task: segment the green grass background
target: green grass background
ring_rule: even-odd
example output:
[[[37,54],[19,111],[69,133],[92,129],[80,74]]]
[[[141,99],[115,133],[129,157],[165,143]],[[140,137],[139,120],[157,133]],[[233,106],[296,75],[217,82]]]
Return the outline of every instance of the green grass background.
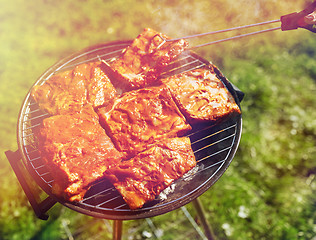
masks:
[[[316,34],[301,29],[296,31],[266,33],[262,35],[197,49],[198,53],[218,66],[227,78],[245,92],[245,97],[241,104],[243,112],[243,133],[239,149],[229,169],[213,187],[200,197],[206,211],[206,216],[218,239],[316,239],[316,184],[315,180],[316,168],[315,150],[316,136]],[[272,0],[251,1],[247,0],[182,0],[178,1],[162,0],[137,1],[125,0],[108,1],[94,0],[34,0],[30,1],[18,0],[0,0],[0,156],[0,239],[69,239],[66,229],[77,239],[111,239],[111,228],[106,220],[94,219],[72,211],[58,205],[49,211],[50,217],[48,221],[37,220],[4,154],[6,150],[16,150],[16,123],[23,99],[34,82],[43,72],[60,59],[91,45],[116,40],[134,39],[145,27],[150,27],[173,37],[178,37],[264,21],[277,19],[282,15],[301,10],[307,1],[299,0],[280,1]],[[191,226],[186,224],[176,224],[170,229],[169,224],[178,220],[178,212],[175,211],[152,219],[164,233],[161,239],[185,239]],[[136,239],[144,239],[142,232],[148,230],[148,226],[141,220],[124,222],[124,235],[127,240],[129,235]],[[192,46],[200,42],[191,40]],[[208,37],[202,41],[209,41]]]

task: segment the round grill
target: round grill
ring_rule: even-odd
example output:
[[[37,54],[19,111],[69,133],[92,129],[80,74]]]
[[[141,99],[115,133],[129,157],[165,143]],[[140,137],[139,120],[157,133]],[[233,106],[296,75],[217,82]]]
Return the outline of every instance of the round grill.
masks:
[[[95,184],[87,193],[82,201],[78,202],[66,202],[62,199],[58,199],[51,191],[53,179],[46,164],[41,158],[37,148],[37,142],[35,134],[44,118],[50,116],[41,110],[28,93],[24,101],[19,115],[17,136],[19,149],[22,155],[22,159],[28,170],[39,186],[51,197],[62,204],[74,210],[91,216],[119,220],[126,220],[151,217],[171,211],[184,205],[190,202],[199,196],[212,186],[223,174],[231,162],[237,149],[241,135],[242,121],[241,115],[232,117],[216,125],[193,126],[192,132],[188,135],[191,140],[193,149],[197,162],[197,166],[181,178],[177,180],[157,197],[154,201],[137,210],[130,210],[121,196],[111,184],[106,179]],[[36,81],[34,85],[41,85],[54,74],[58,72],[71,69],[76,65],[88,62],[104,60],[108,61],[120,55],[123,49],[129,45],[132,41],[118,41],[99,45],[91,47],[62,60],[49,69]],[[202,67],[210,63],[191,51],[186,51],[165,69],[163,77]],[[238,104],[240,103],[235,90],[225,77],[216,69],[218,76],[232,94]]]

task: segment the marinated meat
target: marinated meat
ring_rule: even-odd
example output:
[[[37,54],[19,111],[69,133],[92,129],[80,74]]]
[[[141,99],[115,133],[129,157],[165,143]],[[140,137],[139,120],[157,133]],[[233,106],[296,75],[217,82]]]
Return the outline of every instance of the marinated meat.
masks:
[[[196,161],[190,144],[190,140],[187,136],[180,138],[176,138],[166,139],[156,144],[148,150],[140,153],[130,160],[124,161],[117,165],[108,169],[105,173],[105,177],[109,179],[122,196],[131,209],[141,208],[145,203],[153,200],[161,191],[170,186],[173,181],[181,177],[196,165]]]
[[[54,179],[52,191],[58,196],[70,201],[80,201],[86,192],[94,182],[102,178],[104,173],[109,167],[118,163],[123,158],[123,154],[116,149],[110,139],[105,133],[104,129],[99,125],[98,118],[91,105],[86,105],[79,113],[64,115],[57,115],[44,119],[38,138],[39,145],[39,149],[41,156],[46,162]]]
[[[181,111],[188,120],[191,125],[202,121],[216,121],[224,119],[228,115],[235,113],[240,113],[240,110],[233,97],[222,82],[215,74],[213,66],[209,64],[209,66],[189,71],[160,80],[168,87],[172,94],[174,100]]]
[[[100,121],[119,150],[125,152],[130,156],[142,151],[149,145],[163,138],[173,137],[182,135],[192,128],[187,122],[175,104],[168,89],[163,86],[158,87],[153,87],[130,91],[124,94],[116,100],[111,110],[107,112],[102,109],[99,110]]]
[[[52,115],[61,114],[66,114],[70,112],[79,112],[86,100],[86,91],[84,81],[78,78],[73,78],[73,71],[66,71],[53,76],[42,85],[38,85],[34,86],[31,92],[32,96],[39,105],[40,109],[44,110]],[[68,91],[72,88],[72,92]]]
[[[163,67],[167,65],[175,58],[184,51],[188,44],[185,40],[181,40],[163,43],[162,38],[158,36],[159,34],[168,40],[170,38],[149,28],[147,28],[133,41],[131,45],[124,49],[122,56],[121,56],[108,64],[108,69],[118,81],[118,85],[125,91],[145,87],[155,82]]]
[[[116,90],[106,75],[101,68],[101,62],[95,62],[93,63],[89,63],[78,65],[72,70],[70,70],[54,75],[50,78],[41,86],[34,86],[31,92],[32,96],[39,105],[41,109],[46,111],[52,115],[63,114],[67,114],[73,112],[79,112],[86,103],[91,103],[95,108],[111,102],[116,96]]]

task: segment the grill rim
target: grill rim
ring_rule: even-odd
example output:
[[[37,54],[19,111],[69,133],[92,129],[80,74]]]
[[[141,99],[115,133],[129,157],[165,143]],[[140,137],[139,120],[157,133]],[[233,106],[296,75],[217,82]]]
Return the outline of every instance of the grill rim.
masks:
[[[236,152],[237,151],[241,136],[242,124],[242,116],[241,114],[236,117],[236,128],[233,140],[225,161],[221,165],[203,184],[187,194],[163,205],[159,205],[157,208],[153,207],[135,210],[124,210],[122,215],[116,210],[114,215],[110,210],[101,212],[97,211],[97,207],[91,207],[86,205],[82,208],[82,203],[78,203],[74,202],[70,203],[63,200],[54,195],[51,191],[51,187],[35,170],[30,164],[29,157],[25,150],[23,140],[23,127],[26,109],[29,107],[31,100],[30,92],[33,87],[42,83],[52,75],[60,70],[69,63],[83,56],[88,54],[89,51],[97,51],[98,48],[110,47],[114,44],[121,45],[128,45],[133,41],[115,41],[96,45],[84,49],[65,58],[57,62],[48,69],[34,82],[24,100],[19,113],[17,128],[17,134],[18,146],[22,161],[30,174],[41,188],[51,197],[56,201],[73,210],[95,217],[117,220],[129,220],[155,216],[174,210],[190,202],[202,194],[214,184],[215,184],[227,169],[233,159]],[[217,75],[224,84],[235,99],[236,102],[240,108],[240,102],[235,90],[231,84],[215,65],[214,65]],[[189,53],[205,64],[211,63],[193,52]],[[98,55],[94,60],[98,60]]]

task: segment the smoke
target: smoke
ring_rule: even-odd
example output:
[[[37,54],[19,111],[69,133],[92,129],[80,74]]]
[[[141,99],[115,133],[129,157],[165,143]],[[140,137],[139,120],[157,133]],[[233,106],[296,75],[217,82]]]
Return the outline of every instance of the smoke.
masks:
[[[164,33],[173,38],[177,38],[202,33],[219,30],[261,22],[279,19],[283,15],[295,12],[301,11],[304,7],[306,0],[290,0],[286,1],[268,0],[260,0],[256,1],[250,0],[202,0],[196,1],[182,0],[177,2],[171,1],[156,1],[147,5],[152,12],[152,17],[156,30]],[[269,33],[241,39],[222,44],[209,46],[195,50],[203,56],[211,54],[213,57],[213,53],[218,55],[230,53],[238,49],[245,49],[251,44],[255,44],[259,42],[262,44],[266,41],[278,39],[282,40],[281,31]],[[239,34],[280,26],[280,22],[276,24],[243,31],[231,32],[225,34],[215,35],[194,39],[188,39],[190,46],[194,46]]]

